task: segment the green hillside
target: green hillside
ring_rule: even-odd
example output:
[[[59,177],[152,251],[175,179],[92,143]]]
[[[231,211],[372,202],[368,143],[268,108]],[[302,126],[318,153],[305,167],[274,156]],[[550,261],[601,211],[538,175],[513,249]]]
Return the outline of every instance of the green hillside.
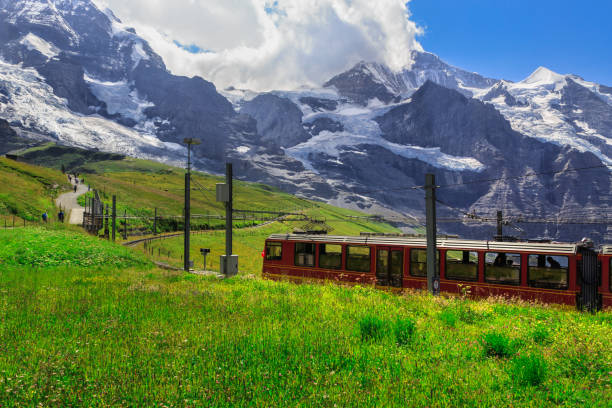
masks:
[[[60,171],[18,162],[0,157],[0,226],[3,227],[6,219],[11,225],[13,216],[17,218],[17,224],[22,223],[24,219],[31,222],[40,220],[41,214],[46,211],[51,215],[55,214],[55,208],[54,199],[64,190],[69,189],[68,179]]]
[[[182,215],[184,196],[184,170],[149,161],[128,158],[121,161],[105,161],[83,166],[82,170],[86,181],[101,192],[106,201],[116,194],[119,205],[127,207],[129,213],[153,216],[154,207],[158,209],[158,214],[173,215]],[[234,209],[268,211],[303,212],[308,215],[328,221],[335,227],[341,228],[337,220],[347,220],[347,216],[367,216],[363,213],[342,209],[325,204],[299,198],[263,184],[245,182],[234,180]],[[225,182],[224,177],[214,176],[194,171],[192,178],[192,214],[224,214],[223,204],[215,201],[215,184]],[[363,223],[364,230],[373,231],[394,230],[388,226]]]

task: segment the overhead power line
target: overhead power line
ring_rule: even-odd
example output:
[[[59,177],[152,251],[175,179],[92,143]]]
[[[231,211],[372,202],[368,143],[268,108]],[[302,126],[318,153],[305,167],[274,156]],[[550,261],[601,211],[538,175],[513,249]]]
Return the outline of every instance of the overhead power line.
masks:
[[[457,186],[474,184],[481,183],[488,183],[496,181],[509,180],[515,180],[537,176],[542,175],[548,175],[559,174],[589,170],[612,167],[612,165],[599,165],[595,166],[591,166],[578,168],[573,168],[556,171],[540,172],[534,172],[530,174],[526,174],[521,176],[515,176],[485,179],[469,181],[461,183],[450,184],[438,186],[438,188],[445,188]]]

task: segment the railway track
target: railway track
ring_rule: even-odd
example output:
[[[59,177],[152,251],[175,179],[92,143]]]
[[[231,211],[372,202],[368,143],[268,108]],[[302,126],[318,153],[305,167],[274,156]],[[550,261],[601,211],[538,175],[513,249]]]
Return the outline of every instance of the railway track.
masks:
[[[182,236],[184,235],[183,231],[178,233],[171,234],[161,235],[139,239],[122,243],[123,246],[129,247],[137,245],[144,242],[151,242],[151,241]],[[243,228],[241,230],[253,229],[257,229],[286,218],[287,217],[283,216],[275,220],[265,222],[261,224],[254,226]],[[201,233],[201,231],[192,231],[192,235],[193,234]]]

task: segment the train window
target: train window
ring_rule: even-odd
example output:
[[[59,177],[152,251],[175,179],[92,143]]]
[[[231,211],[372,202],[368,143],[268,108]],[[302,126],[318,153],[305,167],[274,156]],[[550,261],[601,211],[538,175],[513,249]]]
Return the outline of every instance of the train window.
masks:
[[[369,272],[371,263],[371,252],[370,247],[366,246],[352,246],[348,245],[347,248],[347,252],[346,269],[348,270],[362,272]]]
[[[266,242],[265,253],[265,259],[268,260],[282,260],[282,243],[278,242]]]
[[[307,243],[295,243],[295,266],[307,266],[311,267],[314,266],[315,250],[315,244]]]
[[[485,255],[485,272],[484,270],[485,281],[490,283],[514,285],[520,285],[521,265],[521,255],[517,253],[493,252],[487,252]]]
[[[528,280],[529,286],[541,288],[558,289],[567,289],[569,277],[568,256],[554,256],[537,254],[529,256]]]
[[[474,281],[478,279],[478,253],[474,251],[464,251],[448,250],[446,253],[446,279]]]
[[[411,249],[411,258],[410,273],[412,276],[425,277],[427,276],[427,253],[426,249]],[[437,268],[439,273],[439,250],[436,255],[437,263]]]
[[[342,265],[342,245],[323,244],[319,244],[319,268],[337,269],[341,269]]]

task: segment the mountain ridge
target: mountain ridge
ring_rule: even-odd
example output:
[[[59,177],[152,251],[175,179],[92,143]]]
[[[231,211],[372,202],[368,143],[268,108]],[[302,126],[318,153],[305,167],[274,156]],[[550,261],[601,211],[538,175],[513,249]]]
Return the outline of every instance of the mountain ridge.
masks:
[[[286,191],[376,213],[420,217],[424,206],[417,194],[394,190],[408,182],[421,186],[425,172],[435,172],[447,185],[482,179],[555,172],[567,168],[612,164],[612,88],[539,67],[523,81],[513,82],[489,78],[447,64],[433,53],[412,51],[413,65],[395,72],[379,62],[361,62],[325,82],[322,87],[259,93],[234,89],[220,90],[201,77],[188,78],[173,75],[146,41],[108,10],[102,11],[89,0],[0,0],[0,116],[18,129],[44,134],[61,143],[179,164],[184,160],[183,137],[201,137],[204,143],[194,150],[195,165],[203,170],[222,173],[225,161],[234,161],[236,177],[280,186]],[[610,212],[610,200],[600,196],[612,188],[611,172],[605,168],[589,173],[590,180],[579,184],[580,174],[543,175],[509,185],[495,183],[475,188],[457,187],[448,200],[468,211],[492,212],[498,209],[537,215],[578,214],[588,217]],[[470,236],[482,235],[489,227],[476,228],[460,223],[443,228]],[[557,230],[552,237],[576,237],[577,229]],[[612,232],[599,228],[595,233],[597,238],[612,240]]]

